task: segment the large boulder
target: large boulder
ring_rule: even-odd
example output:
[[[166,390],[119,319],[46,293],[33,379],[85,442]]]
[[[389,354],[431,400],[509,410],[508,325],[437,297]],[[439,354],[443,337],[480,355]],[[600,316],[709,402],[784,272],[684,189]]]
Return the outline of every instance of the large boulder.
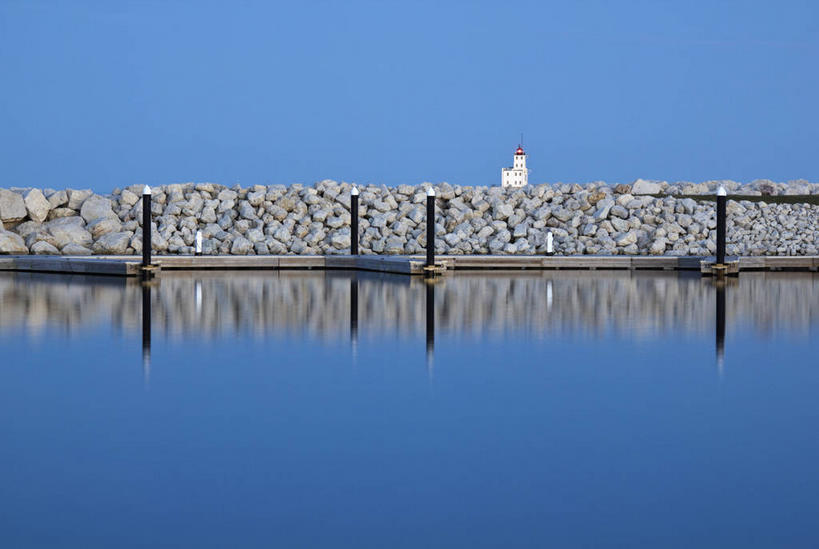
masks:
[[[57,245],[60,249],[69,244],[76,244],[87,247],[92,243],[93,239],[91,233],[86,230],[82,218],[75,216],[56,219],[48,222],[45,226],[49,233],[55,238]]]
[[[22,196],[15,192],[4,189],[0,189],[0,221],[6,223],[19,221],[26,217],[28,213]]]
[[[94,220],[87,225],[86,228],[91,234],[93,239],[97,239],[103,235],[114,232],[118,232],[122,230],[122,225],[118,218],[114,217],[102,217]]]
[[[637,243],[638,236],[635,231],[629,231],[619,236],[615,239],[616,245],[622,247],[626,246]]]
[[[247,239],[241,236],[235,238],[232,244],[231,248],[230,253],[234,255],[247,255],[250,251],[254,249],[252,243]]]
[[[79,210],[81,206],[93,193],[90,189],[78,190],[71,189],[67,189],[66,192],[68,200],[68,204],[67,207],[74,210]]]
[[[124,254],[129,246],[133,233],[129,231],[109,233],[102,236],[93,244],[92,251],[98,254]]]
[[[14,232],[21,236],[21,237],[26,238],[30,234],[35,232],[39,232],[44,230],[43,225],[40,223],[32,221],[26,221],[21,223],[15,227]]]
[[[68,244],[62,248],[62,255],[83,256],[88,256],[92,254],[92,251],[88,248],[84,246],[77,244],[70,243],[72,244]]]
[[[610,211],[615,204],[614,200],[610,198],[604,198],[597,202],[597,209],[593,215],[594,221],[600,221],[606,219],[608,216]]]
[[[66,190],[60,190],[48,195],[47,199],[51,207],[52,208],[56,208],[61,207],[68,204],[68,196]]]
[[[37,241],[32,245],[31,250],[31,254],[46,255],[59,255],[60,251],[56,247],[49,243],[45,241]]]
[[[27,211],[29,217],[32,221],[41,222],[45,221],[52,206],[43,194],[41,190],[35,188],[28,191],[24,194],[24,201]]]
[[[0,229],[0,254],[28,254],[29,252],[28,248],[26,247],[22,237],[12,232]]]
[[[346,227],[336,231],[332,233],[330,238],[330,242],[333,247],[338,250],[346,249],[350,248],[351,244],[351,235],[350,228]]]
[[[88,223],[89,223],[100,218],[118,218],[118,217],[112,208],[112,202],[107,198],[97,195],[92,195],[84,201],[81,207],[80,213],[83,219]]]
[[[44,241],[54,246],[58,245],[56,239],[50,234],[43,230],[39,231],[31,232],[24,236],[23,234],[19,235],[24,238],[25,244],[31,251],[34,244],[41,241]]]
[[[632,183],[631,190],[631,194],[636,195],[658,194],[662,192],[662,185],[658,182],[641,179],[637,179]]]
[[[131,206],[135,205],[140,199],[139,195],[127,189],[123,189],[120,195],[120,203],[124,205]]]

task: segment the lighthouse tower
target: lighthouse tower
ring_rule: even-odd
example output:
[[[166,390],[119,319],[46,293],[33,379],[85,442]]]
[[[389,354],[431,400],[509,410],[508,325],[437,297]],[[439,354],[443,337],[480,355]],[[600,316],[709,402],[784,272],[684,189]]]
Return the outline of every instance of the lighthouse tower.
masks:
[[[526,166],[526,155],[520,144],[514,155],[512,167],[502,169],[502,187],[522,187],[528,184],[528,170]]]

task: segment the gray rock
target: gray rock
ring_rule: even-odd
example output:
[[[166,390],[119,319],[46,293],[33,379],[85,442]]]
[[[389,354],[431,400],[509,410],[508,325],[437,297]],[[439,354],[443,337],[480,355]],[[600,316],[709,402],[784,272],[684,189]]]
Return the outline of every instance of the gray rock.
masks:
[[[10,223],[22,220],[27,216],[27,210],[22,196],[15,192],[4,189],[0,189],[0,220],[4,223]]]
[[[47,196],[47,199],[52,209],[60,207],[68,204],[68,198],[67,194],[65,190],[60,190],[54,192]]]
[[[114,232],[118,232],[122,230],[122,225],[118,218],[107,217],[103,217],[94,220],[86,226],[86,230],[90,232],[94,240],[98,239],[102,235]]]
[[[635,195],[658,194],[662,192],[662,187],[660,183],[641,179],[636,179],[631,186],[631,194]]]
[[[10,231],[0,229],[0,254],[28,254],[29,252],[22,237]]]
[[[243,219],[253,220],[257,219],[256,211],[251,204],[247,201],[240,201],[238,210],[240,217],[245,218]]]
[[[333,247],[338,250],[349,249],[351,245],[351,234],[349,228],[343,228],[332,232],[330,238],[330,242]]]
[[[614,205],[610,210],[610,215],[623,219],[627,219],[629,216],[628,210],[624,207],[620,205]]]
[[[56,246],[61,249],[68,244],[78,244],[84,246],[89,246],[93,241],[91,233],[86,230],[82,218],[75,216],[70,217],[65,217],[50,221],[44,225],[46,229],[55,239],[57,243]]]
[[[622,247],[627,246],[631,244],[635,244],[638,237],[636,231],[629,231],[629,232],[622,234],[615,238],[616,246]]]
[[[519,223],[514,227],[513,236],[515,238],[519,238],[526,237],[528,233],[529,229],[528,223]]]
[[[66,191],[68,199],[68,203],[67,207],[73,210],[79,210],[82,205],[86,199],[92,196],[93,192],[89,189],[77,190],[71,189],[67,189]]]
[[[653,255],[660,255],[664,254],[666,247],[667,243],[666,239],[661,237],[654,240],[651,245],[649,249],[649,253]]]
[[[113,212],[112,203],[109,199],[98,195],[92,195],[85,200],[81,206],[80,213],[83,219],[88,222],[101,218],[118,218],[118,216]]]
[[[614,200],[610,198],[606,198],[597,202],[597,209],[593,215],[593,218],[597,221],[599,221],[607,218],[611,209],[615,204]]]
[[[267,189],[257,190],[259,191],[248,192],[247,196],[247,200],[251,206],[256,207],[260,206],[263,202],[265,198],[266,190]]]
[[[201,212],[200,220],[204,223],[216,223],[217,219],[216,212],[213,207],[204,207]]]
[[[77,244],[70,243],[64,246],[61,251],[62,255],[85,256],[92,255],[92,251],[88,248],[84,246]]]
[[[45,241],[37,241],[31,246],[30,251],[32,254],[43,255],[59,255],[60,251],[53,245]]]
[[[32,221],[41,222],[45,221],[51,208],[50,204],[43,194],[39,189],[34,188],[24,193],[23,197],[28,216]]]
[[[511,205],[503,203],[498,203],[493,209],[493,218],[496,220],[503,220],[508,218],[514,213],[514,209]]]
[[[220,202],[231,201],[235,201],[238,195],[235,191],[227,189],[223,189],[218,193],[217,198]]]
[[[384,248],[385,253],[395,255],[404,253],[404,239],[396,236],[392,236],[387,238],[385,243]]]
[[[120,195],[120,203],[131,207],[137,203],[141,198],[141,196],[125,188]]]
[[[92,252],[99,254],[112,254],[119,255],[125,253],[129,245],[133,233],[129,232],[117,232],[105,234],[95,241],[92,247]]]
[[[230,250],[230,253],[234,255],[247,255],[253,248],[253,244],[246,238],[242,236],[238,236],[238,237],[234,239]]]

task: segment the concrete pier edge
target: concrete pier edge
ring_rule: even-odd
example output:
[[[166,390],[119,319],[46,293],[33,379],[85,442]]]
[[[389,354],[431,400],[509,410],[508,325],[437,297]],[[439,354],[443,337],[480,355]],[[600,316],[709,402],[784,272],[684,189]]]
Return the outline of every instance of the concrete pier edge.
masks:
[[[191,256],[167,255],[152,258],[159,271],[189,270],[336,270],[365,271],[424,276],[425,256],[410,256],[361,255],[357,256],[330,255],[326,256],[275,255],[265,256]],[[697,271],[709,275],[715,258],[688,256],[607,256],[438,255],[436,259],[436,270],[443,273],[461,270],[634,270]],[[138,277],[142,273],[140,257],[136,256],[52,256],[10,255],[0,257],[0,271],[64,273]],[[817,271],[819,267],[819,256],[742,256],[728,258],[736,267],[737,272],[748,271]]]

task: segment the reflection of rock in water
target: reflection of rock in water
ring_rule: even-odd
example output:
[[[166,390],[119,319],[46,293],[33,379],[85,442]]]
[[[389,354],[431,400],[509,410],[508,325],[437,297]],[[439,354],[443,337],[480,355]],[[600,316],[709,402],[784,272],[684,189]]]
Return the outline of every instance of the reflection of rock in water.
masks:
[[[633,339],[671,332],[709,332],[714,329],[715,293],[709,282],[696,276],[680,278],[676,274],[613,272],[548,271],[543,273],[501,274],[464,273],[445,278],[435,286],[436,329],[449,337],[486,337],[507,332],[560,335],[580,332],[598,334],[616,333]],[[163,273],[160,284],[153,290],[153,331],[166,337],[285,334],[302,333],[316,338],[342,339],[350,336],[350,278],[344,273],[249,272],[213,273]],[[90,325],[110,324],[132,332],[141,328],[141,291],[139,285],[120,280],[0,272],[0,327],[20,327],[34,333],[47,326],[72,332]],[[763,334],[775,333],[805,334],[819,319],[819,277],[806,273],[744,273],[726,295],[727,330],[740,324]],[[357,327],[361,336],[422,337],[426,327],[425,285],[421,279],[359,273]]]

